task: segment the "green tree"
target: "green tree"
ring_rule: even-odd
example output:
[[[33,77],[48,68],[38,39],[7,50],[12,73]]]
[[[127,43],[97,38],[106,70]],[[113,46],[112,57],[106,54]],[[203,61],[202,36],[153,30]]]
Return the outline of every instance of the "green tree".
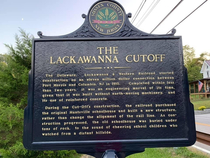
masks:
[[[16,41],[16,46],[14,47],[11,45],[4,44],[8,49],[8,54],[6,55],[1,55],[0,76],[0,83],[2,83],[2,85],[0,88],[0,101],[5,101],[3,102],[9,104],[11,103],[16,104],[21,102],[22,100],[24,102],[23,106],[25,107],[27,103],[26,104],[27,97],[28,75],[31,65],[32,40],[33,36],[25,33],[21,28],[20,31],[20,36],[16,35],[15,37]]]
[[[205,53],[200,54],[200,55],[197,59],[195,56],[195,52],[194,48],[189,46],[190,45],[185,45],[184,47],[183,45],[184,60],[184,64],[187,69],[188,73],[188,80],[189,82],[194,81],[201,79],[202,79],[202,74],[200,73],[202,65],[203,65],[204,60],[206,60],[209,56],[210,58],[210,54],[205,52]]]
[[[195,52],[194,48],[189,46],[190,45],[186,45],[184,46],[183,47],[184,59],[184,63],[185,67],[189,67],[188,66],[192,61],[195,57]]]
[[[20,35],[15,35],[16,44],[14,48],[12,45],[5,45],[8,49],[8,54],[0,54],[0,107],[0,152],[4,158],[68,158],[76,158],[80,156],[74,151],[29,151],[24,148],[22,143],[23,131],[24,108],[27,106],[28,80],[28,74],[31,68],[32,41],[33,37],[32,35],[26,33],[20,28]]]

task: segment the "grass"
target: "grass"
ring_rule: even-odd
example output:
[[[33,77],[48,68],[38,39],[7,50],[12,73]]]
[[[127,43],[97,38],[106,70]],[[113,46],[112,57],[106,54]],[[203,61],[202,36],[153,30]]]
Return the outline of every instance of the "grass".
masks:
[[[190,99],[193,100],[200,100],[205,99],[205,95],[204,94],[196,95],[190,94]],[[208,94],[208,99],[210,99],[209,97],[210,97]]]
[[[132,155],[127,157],[128,158],[208,158],[210,157],[206,155],[201,153],[193,152],[186,148],[176,148],[178,149],[172,148],[161,148],[159,149],[146,149],[145,152]]]
[[[199,97],[199,95],[190,95],[191,100],[201,99]]]
[[[202,99],[200,100],[191,100],[192,104],[194,105],[194,109],[196,110],[201,106],[205,106],[205,107],[210,109],[210,99]]]

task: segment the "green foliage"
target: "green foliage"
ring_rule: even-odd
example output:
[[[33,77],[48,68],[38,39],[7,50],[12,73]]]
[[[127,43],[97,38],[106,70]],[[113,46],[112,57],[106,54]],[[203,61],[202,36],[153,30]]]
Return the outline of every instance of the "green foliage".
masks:
[[[11,45],[5,45],[8,49],[8,54],[0,54],[0,84],[1,82],[0,91],[0,150],[0,154],[5,158],[68,158],[79,158],[79,155],[74,151],[29,151],[25,149],[22,143],[23,131],[24,109],[27,105],[28,78],[28,74],[31,68],[31,62],[32,42],[33,36],[27,34],[20,28],[20,35],[15,35],[16,43],[15,48]]]
[[[0,150],[4,158],[78,158],[81,156],[75,152],[77,151],[72,150],[70,151],[63,150],[65,151],[30,151],[26,150],[21,142],[18,142],[15,144],[7,150]]]
[[[1,110],[0,113],[0,148],[7,148],[15,143],[17,142],[15,141],[21,141],[22,139],[23,121],[23,110],[11,104],[8,106],[4,106],[0,105]]]
[[[28,69],[28,71],[31,67],[31,62],[32,42],[33,36],[24,32],[21,28],[20,31],[21,36],[16,35],[15,38],[16,42],[16,46],[15,48],[11,45],[4,44],[8,48],[10,56],[14,62],[18,63],[17,64],[22,66]]]
[[[195,52],[194,48],[193,48],[188,45],[184,45],[186,46],[183,46],[184,59],[184,63],[185,67],[188,67],[189,65],[195,57]]]
[[[203,65],[204,60],[206,60],[208,56],[209,58],[210,56],[210,54],[206,53],[204,53],[200,54],[200,57],[196,58],[195,57],[195,52],[194,48],[191,47],[187,45],[185,45],[184,47],[183,45],[184,60],[184,64],[188,71],[188,81],[190,82],[198,80],[203,78],[202,74],[200,73],[202,65]]]
[[[20,30],[21,35],[20,36],[16,35],[16,47],[14,48],[13,46],[5,45],[8,49],[8,54],[0,56],[0,84],[1,82],[0,91],[0,102],[6,103],[9,104],[11,103],[16,104],[20,102],[25,103],[21,105],[23,109],[26,105],[27,96],[28,82],[28,73],[30,69],[31,61],[32,39],[33,37],[27,34],[22,30]]]

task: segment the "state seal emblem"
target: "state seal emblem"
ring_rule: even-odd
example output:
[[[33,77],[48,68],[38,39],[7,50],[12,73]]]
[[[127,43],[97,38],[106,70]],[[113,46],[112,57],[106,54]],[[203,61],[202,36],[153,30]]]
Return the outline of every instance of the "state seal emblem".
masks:
[[[92,8],[89,15],[89,20],[92,27],[95,31],[101,34],[106,35],[110,35],[118,32],[122,27],[124,23],[125,19],[125,15],[123,10],[118,4],[108,1],[104,1],[99,3],[98,3],[92,7]]]

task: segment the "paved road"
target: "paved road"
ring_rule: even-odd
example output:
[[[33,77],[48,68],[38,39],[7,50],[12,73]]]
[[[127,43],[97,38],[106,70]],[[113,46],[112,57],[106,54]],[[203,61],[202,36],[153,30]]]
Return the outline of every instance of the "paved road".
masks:
[[[203,114],[201,115],[195,115],[196,129],[196,131],[198,131],[210,134],[210,114]]]
[[[195,115],[196,128],[196,132],[197,131],[210,134],[210,114],[201,114],[199,115]],[[195,147],[198,149],[203,151],[209,154],[210,154],[210,146],[203,144],[199,142],[196,142],[194,146]]]

